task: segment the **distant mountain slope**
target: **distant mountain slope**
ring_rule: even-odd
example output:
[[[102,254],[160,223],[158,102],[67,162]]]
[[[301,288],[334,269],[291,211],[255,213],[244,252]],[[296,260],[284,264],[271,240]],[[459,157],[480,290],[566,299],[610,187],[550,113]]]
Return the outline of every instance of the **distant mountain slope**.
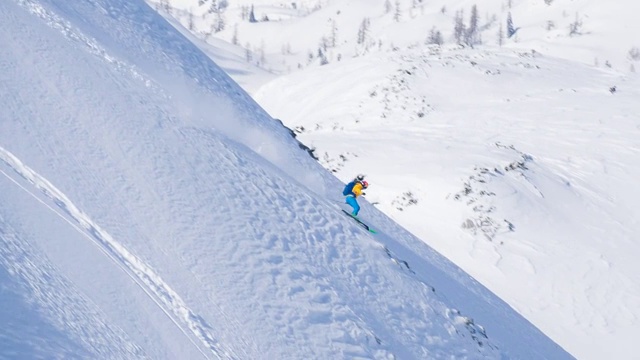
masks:
[[[356,171],[367,172],[373,184],[367,199],[475,276],[580,358],[600,358],[612,352],[625,359],[633,350],[631,338],[640,324],[627,314],[640,313],[638,268],[632,254],[640,250],[632,239],[638,231],[636,203],[640,200],[629,190],[640,173],[636,158],[640,154],[639,129],[636,119],[639,82],[635,79],[536,54],[506,51],[445,49],[442,53],[412,50],[359,58],[282,77],[265,86],[255,95],[268,111],[300,131],[299,140],[315,149],[321,163],[345,180]],[[610,345],[590,341],[596,337]],[[617,83],[615,94],[609,91]]]
[[[503,1],[429,0],[409,0],[403,1],[381,0],[301,0],[285,2],[273,0],[149,0],[150,4],[175,18],[202,39],[221,39],[236,45],[235,53],[244,55],[248,61],[264,69],[282,73],[293,72],[325,62],[331,63],[369,53],[419,47],[438,39],[446,45],[461,43],[465,45],[504,46],[528,51],[533,49],[543,54],[625,72],[635,71],[640,65],[640,42],[637,38],[640,27],[634,16],[640,9],[640,3],[630,0],[607,2],[592,0],[507,0]],[[457,17],[461,18],[460,37],[456,36]],[[464,34],[473,28],[475,35],[466,40]],[[476,9],[476,22],[471,21],[474,5]],[[251,10],[255,21],[251,23]]]

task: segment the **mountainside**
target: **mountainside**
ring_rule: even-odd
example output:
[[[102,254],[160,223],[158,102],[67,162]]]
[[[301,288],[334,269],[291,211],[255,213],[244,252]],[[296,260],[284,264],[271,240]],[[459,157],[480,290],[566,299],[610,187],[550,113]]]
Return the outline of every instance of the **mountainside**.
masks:
[[[215,60],[232,51],[247,72],[232,75],[271,114],[296,131],[301,142],[313,148],[321,164],[345,182],[358,172],[367,173],[372,186],[367,193],[367,200],[477,278],[574,355],[582,359],[633,358],[633,340],[640,329],[640,271],[632,254],[639,252],[635,238],[640,229],[635,182],[640,176],[640,125],[638,121],[640,80],[635,72],[640,56],[636,35],[640,27],[633,17],[640,4],[630,1],[604,2],[589,0],[567,1],[298,1],[286,3],[271,1],[208,1],[172,0],[156,4],[159,12],[178,21],[200,39],[199,46],[206,49],[227,42],[224,51],[213,50]],[[265,69],[271,71],[273,79],[261,75]]]
[[[572,357],[491,292],[366,202],[364,219],[379,231],[375,238],[339,211],[341,182],[315,162],[286,129],[264,111],[212,61],[141,0],[14,0],[0,2],[0,82],[0,190],[0,321],[0,357],[4,358],[207,359],[466,358],[515,358],[560,359]]]
[[[640,9],[640,3],[629,1],[602,2],[595,0],[454,0],[301,0],[285,2],[268,0],[148,0],[155,8],[177,19],[189,30],[204,40],[221,39],[236,46],[234,51],[260,67],[280,74],[297,71],[314,64],[339,62],[344,59],[376,52],[422,46],[427,43],[460,44],[467,46],[499,46],[520,48],[600,67],[611,68],[624,72],[634,71],[640,60],[640,26],[634,16]]]
[[[570,63],[527,53],[455,50],[434,54],[407,51],[317,69],[279,79],[263,87],[255,96],[272,113],[283,119],[297,119],[289,125],[299,130],[298,139],[315,149],[323,165],[345,179],[356,171],[365,171],[373,183],[366,198],[481,281],[558,342],[567,346],[579,358],[601,358],[612,352],[625,359],[633,353],[632,342],[639,325],[635,316],[639,310],[640,280],[634,254],[640,251],[634,239],[638,231],[638,198],[632,189],[640,171],[635,159],[640,155],[640,127],[637,117],[640,83]],[[612,95],[607,88],[615,82],[622,90]],[[328,79],[335,79],[319,93],[316,89]]]

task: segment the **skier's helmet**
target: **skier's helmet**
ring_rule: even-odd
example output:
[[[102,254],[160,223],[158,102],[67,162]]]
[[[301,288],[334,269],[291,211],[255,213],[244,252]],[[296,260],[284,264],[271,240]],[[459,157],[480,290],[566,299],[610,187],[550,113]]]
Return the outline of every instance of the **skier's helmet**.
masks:
[[[364,189],[368,188],[368,183],[367,181],[363,181],[362,184],[363,188],[366,188]]]

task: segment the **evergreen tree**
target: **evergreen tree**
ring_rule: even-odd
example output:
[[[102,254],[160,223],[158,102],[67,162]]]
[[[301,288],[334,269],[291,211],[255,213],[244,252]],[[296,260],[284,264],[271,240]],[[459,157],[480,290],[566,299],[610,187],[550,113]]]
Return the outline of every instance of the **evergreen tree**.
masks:
[[[434,27],[433,27],[430,32],[428,39],[428,43],[434,45],[441,45],[444,43],[443,38],[441,32]]]
[[[192,31],[194,30],[194,16],[192,10],[190,10],[188,14],[188,28],[191,32]]]
[[[257,20],[254,13],[254,7],[252,4],[251,7],[249,14],[249,22],[252,23],[256,23],[257,21]]]
[[[217,0],[211,0],[211,2],[208,10],[207,11],[208,15],[209,14],[217,13],[219,11],[219,7],[218,6]]]
[[[472,46],[478,43],[478,13],[477,6],[473,5],[471,10],[470,21],[468,28],[466,29],[465,38],[465,42],[468,46]]]
[[[248,18],[249,10],[248,6],[244,5],[242,6],[241,7],[241,14],[240,12],[241,18],[242,20],[246,20]]]
[[[261,42],[260,53],[260,66],[264,66],[266,63],[266,55],[264,38]]]
[[[357,38],[357,43],[360,44],[364,44],[366,41],[369,30],[369,25],[370,23],[369,18],[364,18],[359,28]]]
[[[250,43],[246,43],[245,48],[245,58],[247,62],[252,62],[253,58],[253,52],[251,51],[251,47]]]
[[[386,13],[390,13],[393,8],[393,7],[390,0],[385,0],[384,7],[385,14]]]
[[[507,37],[510,38],[516,33],[516,28],[515,30],[514,26],[511,13],[509,11],[507,19]]]
[[[395,5],[394,20],[397,22],[399,22],[402,14],[401,13],[400,4],[399,0],[396,0]]]
[[[234,29],[232,37],[232,44],[237,45],[238,45],[239,41],[238,36],[238,24],[235,24],[234,27]]]
[[[331,19],[331,32],[329,40],[329,45],[332,47],[336,47],[337,45],[337,28],[336,21],[333,19]]]
[[[216,33],[221,31],[225,29],[226,24],[222,11],[217,11],[215,14],[215,18],[213,24],[213,29]]]
[[[463,16],[463,10],[459,10],[458,12],[457,10],[454,20],[455,24],[454,25],[454,36],[456,43],[461,44],[462,44],[465,34],[465,26]]]

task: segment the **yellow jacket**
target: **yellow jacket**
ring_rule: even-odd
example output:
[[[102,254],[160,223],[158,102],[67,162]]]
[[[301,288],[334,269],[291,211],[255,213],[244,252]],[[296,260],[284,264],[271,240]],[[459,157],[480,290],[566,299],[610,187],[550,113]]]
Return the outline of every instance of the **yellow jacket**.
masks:
[[[359,182],[358,182],[353,186],[352,191],[354,195],[355,193],[355,197],[362,195],[363,189],[363,185]]]

